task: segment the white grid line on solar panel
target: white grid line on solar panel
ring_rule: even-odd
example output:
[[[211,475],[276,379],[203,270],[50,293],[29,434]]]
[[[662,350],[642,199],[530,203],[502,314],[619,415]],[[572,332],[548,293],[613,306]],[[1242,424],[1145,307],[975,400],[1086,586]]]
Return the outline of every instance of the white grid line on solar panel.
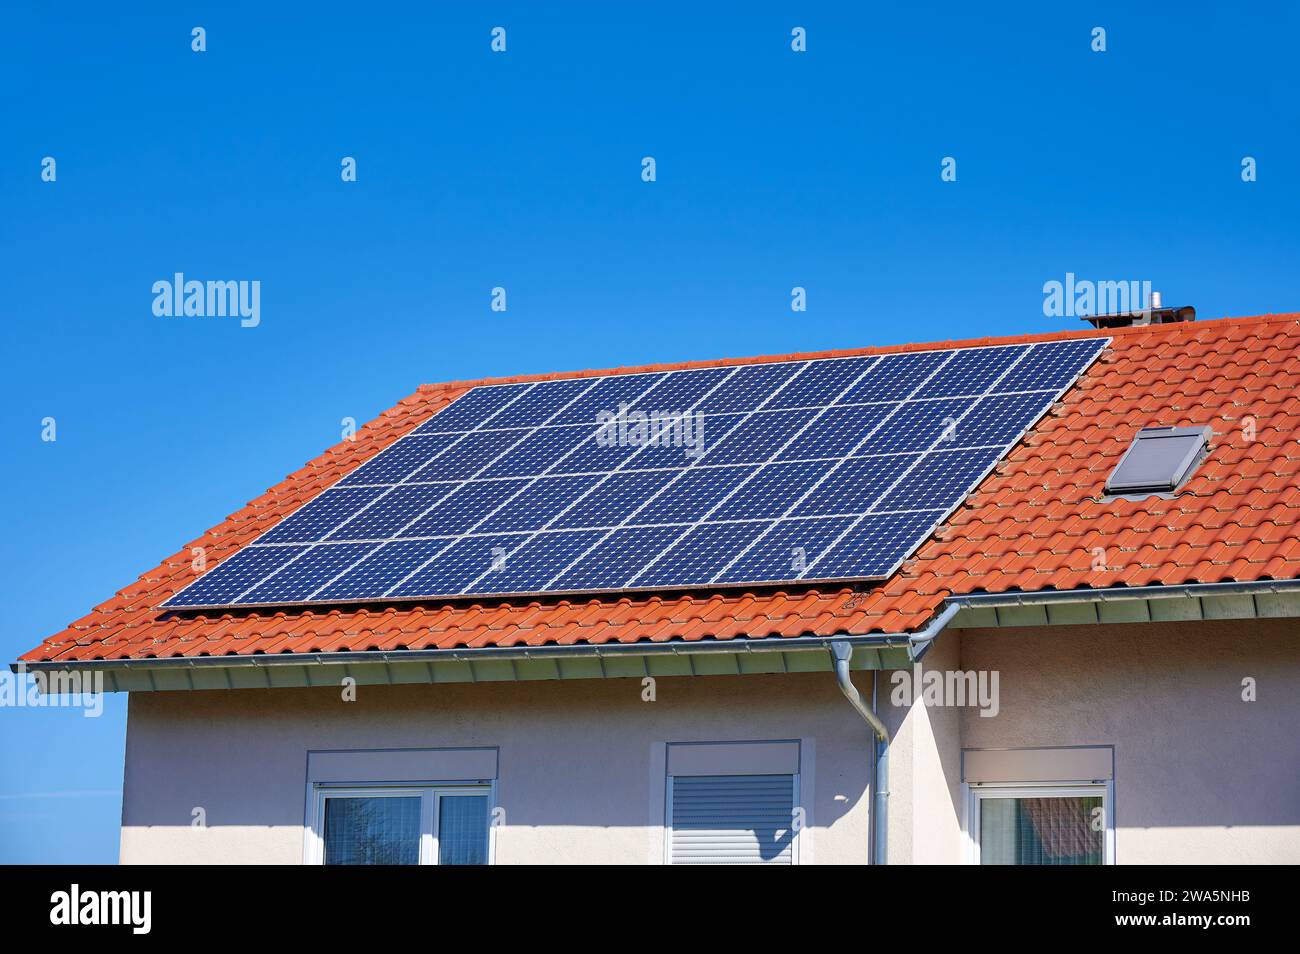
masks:
[[[997,455],[990,456],[977,473],[966,473],[960,465],[940,475],[934,485],[928,485],[927,493],[939,499],[951,499],[946,509],[937,511],[936,527],[950,515],[1029,429],[1033,427],[1097,357],[1110,339],[1086,339],[1067,342],[1047,342],[1031,345],[1017,356],[990,385],[990,393],[965,408],[962,418],[991,402],[1013,396],[999,388],[1003,380],[1022,364],[1032,364],[1040,354],[1047,356],[1043,364],[1028,371],[1030,379],[1049,380],[1053,371],[1059,377],[1061,371],[1074,367],[1068,376],[1057,381],[1057,391],[1036,391],[1029,394],[1052,394],[1053,400],[1038,404],[1035,413],[1023,422]],[[949,446],[922,453],[907,471],[900,474],[894,484],[875,497],[867,512],[845,528],[805,569],[798,579],[804,583],[826,578],[843,578],[844,572],[831,570],[819,577],[813,574],[814,567],[832,553],[837,553],[842,542],[865,524],[883,515],[894,515],[898,508],[885,511],[882,506],[912,474],[927,467],[930,461],[942,457],[953,459],[964,457],[978,465],[983,461],[971,448],[956,450]],[[891,575],[928,534],[922,534],[885,571],[885,575]],[[717,580],[733,583],[723,572]],[[945,477],[954,484],[951,488],[944,484]],[[1079,364],[1079,356],[1088,359]],[[791,512],[802,504],[796,502]],[[924,508],[921,512],[931,512],[930,508]],[[1024,380],[1018,372],[1017,381]],[[936,441],[943,441],[943,434]]]
[[[486,514],[475,523],[471,529],[481,525],[525,490],[542,475],[534,475],[530,480],[522,481],[514,493],[502,500]],[[639,399],[651,393],[667,379],[662,373],[652,375],[628,375],[623,378],[641,378],[650,380],[650,386],[637,394]],[[391,540],[399,539],[404,531],[418,523],[436,508],[440,502],[457,491],[453,490],[411,521],[399,528],[396,534],[391,536]],[[475,473],[481,473],[492,467],[497,461],[502,459],[531,436],[542,428],[537,426],[525,437],[515,442],[493,460],[488,462]],[[602,382],[611,378],[594,378],[591,387],[583,390],[582,394],[547,418],[548,422],[564,413],[577,401]],[[399,587],[411,576],[417,574],[429,563],[437,559],[445,548],[429,556],[426,561],[413,569],[405,576],[392,585],[394,590]],[[324,591],[352,571],[353,567],[349,567],[342,572],[323,583],[309,594],[306,599],[311,600],[316,594]],[[581,441],[547,467],[547,471],[561,462],[586,442],[587,438]],[[362,564],[373,553],[367,553],[356,564]],[[731,375],[721,375],[719,383],[727,378]]]
[[[757,382],[761,387],[764,383],[764,376],[772,377],[771,364],[755,366],[738,366],[722,369],[700,369],[695,372],[696,376],[704,376],[710,373],[721,371],[727,372],[719,375],[719,380],[704,394],[694,399],[691,403],[692,408],[710,400],[714,394],[718,392],[735,377],[739,376],[746,371],[750,371],[752,377],[758,378]],[[382,595],[386,596],[395,593],[411,579],[418,577],[424,569],[450,550],[462,538],[458,538],[436,553],[431,554],[419,565],[406,574],[392,586],[390,590]],[[778,394],[790,383],[799,379],[811,362],[804,362],[799,364],[787,363],[781,363],[786,367],[795,367],[794,374],[786,375],[774,393],[765,396],[759,406],[761,406]],[[535,486],[536,481],[547,475],[544,470],[541,475],[536,475],[524,486],[519,489],[516,494],[489,513],[476,523],[475,527],[482,526],[484,522],[489,520],[511,499],[527,492],[530,487]],[[514,548],[515,553],[521,550],[523,546],[532,541],[542,531],[538,530],[519,533],[511,535],[523,537]],[[567,507],[560,514],[556,514],[551,520],[558,519],[565,513],[587,496],[596,488],[591,487],[582,496]],[[624,473],[616,467],[608,471],[598,472],[600,478],[597,487],[614,473]],[[744,414],[737,414],[737,420],[724,436],[724,440],[733,431],[739,427],[745,418]],[[461,584],[460,592],[468,592],[479,581],[475,578]],[[629,455],[629,459],[647,448],[638,447]],[[307,598],[313,601],[322,590],[316,590]],[[564,458],[550,464],[547,470],[558,465]],[[745,394],[746,388],[741,388],[739,394]],[[572,448],[569,453],[575,452],[578,448]],[[751,388],[754,382],[747,382]],[[758,367],[759,371],[753,371],[754,367]],[[680,377],[685,377],[686,373],[682,373]],[[501,536],[497,533],[490,536]],[[651,389],[651,394],[653,392],[655,385]],[[585,442],[579,446],[585,446]],[[485,575],[487,571],[479,576]],[[564,457],[568,456],[567,452]]]
[[[873,515],[869,507],[866,512],[841,532],[799,575],[799,579],[806,577],[827,554],[833,552],[843,539],[849,535],[866,517]],[[924,458],[923,454],[908,467],[903,470],[876,500],[878,502],[888,496],[919,464]],[[1033,345],[1018,354],[1003,370],[991,387],[999,383],[1022,361],[1034,350]],[[951,423],[954,429],[974,408],[976,404],[972,404]],[[939,444],[945,440],[947,434],[941,434],[927,450],[934,451]],[[989,468],[995,465],[1001,455],[991,457]],[[953,510],[966,495],[962,494],[952,506]],[[906,556],[905,552],[898,560],[899,565]]]
[[[668,467],[634,468],[632,458],[622,464],[626,471],[590,471],[566,472],[563,477],[597,477],[620,473],[653,473],[672,472],[683,474],[687,471],[708,471],[712,469],[751,468],[760,469],[774,464],[788,465],[840,459],[827,456],[827,458],[793,458],[765,463],[743,464],[722,463],[716,464],[694,462],[688,468]],[[518,483],[529,481],[555,480],[554,476],[531,477],[470,477],[463,480],[439,481],[411,481],[397,485],[386,483],[352,483],[340,490],[391,489],[408,489],[412,487],[438,487],[446,491],[438,501],[442,502],[455,491],[473,483]],[[314,542],[323,542],[354,522],[349,518],[318,539],[307,537],[297,537],[274,542],[253,542],[250,546],[308,545]],[[353,537],[349,541],[389,541],[393,539],[418,539],[426,537],[399,532],[400,535],[382,535],[378,537]],[[889,458],[914,455],[916,451],[890,451],[879,454],[864,454],[852,455],[854,459]],[[408,528],[422,519],[422,513],[429,512],[427,507],[403,524]],[[600,524],[616,530],[620,524]],[[328,491],[323,491],[315,500],[321,500]],[[521,487],[520,492],[525,494],[529,487]],[[662,490],[667,491],[671,485],[665,485]],[[649,506],[651,500],[647,499],[645,506]],[[999,447],[1002,445],[989,445],[986,447]],[[434,534],[440,537],[451,534]]]
[[[242,600],[248,594],[268,583],[271,579],[275,578],[295,564],[301,559],[306,558],[310,552],[310,546],[309,549],[282,566],[277,568],[266,576],[258,581],[236,597],[236,600]],[[354,520],[376,503],[394,491],[398,485],[393,485],[387,490],[377,496],[369,503],[363,506],[327,533],[323,540],[328,540],[331,535]],[[533,387],[529,386],[521,391],[519,394],[499,407],[495,408],[492,413],[488,415],[488,421],[519,401],[525,399],[526,396],[532,392]],[[578,389],[576,394],[564,405],[565,407],[577,400],[595,386],[597,382],[593,381],[584,388]],[[449,444],[436,454],[433,459],[437,459],[459,444],[471,432],[467,432],[466,434]],[[359,562],[371,554],[367,551],[355,562]],[[341,571],[338,575],[348,572],[349,567]],[[553,412],[552,416],[561,412],[563,408]],[[519,439],[521,441],[527,437],[527,434],[523,434]],[[511,448],[507,448],[501,452],[503,454],[508,452]],[[485,467],[490,466],[491,460],[482,466]],[[515,446],[520,441],[516,441],[511,447]],[[320,499],[320,494],[315,499]],[[313,542],[312,546],[317,545]],[[306,599],[310,599],[310,595]]]
[[[1110,341],[1106,339],[1083,339],[1093,343],[1091,357],[1081,363],[1074,373],[1058,387],[1052,400],[1043,402],[1041,410],[1013,437],[1008,440],[1002,453],[992,457],[981,473],[967,484],[965,493],[954,497],[934,525],[939,525],[955,511],[973,488],[979,484],[1006,454],[1050,409],[1052,405],[1086,370]],[[1073,341],[1066,347],[1058,350],[1050,343],[1037,343],[1032,345],[1007,367],[991,387],[995,387],[1015,368],[1041,349],[1049,354],[1049,362],[1052,355],[1073,356],[1078,352],[1087,353],[1088,346],[1075,348]],[[798,579],[808,580],[816,567],[829,554],[867,518],[878,515],[869,510],[848,527],[807,566]],[[903,480],[922,463],[927,455],[921,455],[915,463],[896,478],[892,485],[877,497],[874,505],[884,501]],[[924,538],[902,553],[885,575],[892,575],[906,558],[922,542]],[[954,429],[977,405],[973,404],[953,424]]]
[[[890,457],[912,456],[923,451],[892,451],[888,452],[792,458],[747,464],[725,463],[693,463],[687,467],[659,466],[655,467],[631,468],[625,471],[585,471],[563,472],[565,477],[599,476],[611,473],[649,473],[665,471],[698,471],[712,469],[723,469],[747,466],[763,467],[773,464],[793,464],[823,462],[842,459],[851,460]],[[349,485],[347,489],[376,489],[386,487],[446,487],[453,489],[472,483],[497,483],[541,479],[555,479],[556,475],[539,475],[522,477],[474,477],[458,480],[413,482],[399,485],[377,484],[361,484]],[[948,449],[975,450],[1001,448],[1002,444],[956,445]],[[248,545],[273,545],[253,543]]]
[[[256,549],[282,549],[363,545],[371,546],[392,543],[423,542],[439,540],[459,540],[471,538],[492,538],[504,536],[530,537],[539,535],[584,532],[600,532],[611,529],[642,529],[664,527],[695,527],[695,521],[651,521],[641,524],[611,526],[605,525],[558,527],[540,531],[489,531],[413,536],[398,538],[381,537],[377,538],[323,541],[312,543],[295,542],[258,544]],[[858,509],[850,511],[757,518],[721,518],[708,521],[706,525],[763,524],[781,520],[795,521],[854,518],[862,515]],[[896,515],[933,512],[936,508],[923,507],[876,511],[871,516]],[[239,552],[245,552],[254,548],[250,545]]]
[[[1024,347],[1023,345],[985,345],[959,348],[888,352],[880,354],[846,355],[830,357],[794,359],[775,362],[752,362],[748,364],[724,365],[619,374],[604,374],[596,377],[631,378],[649,376],[672,376],[712,370],[722,370],[746,367],[769,367],[785,365],[817,365],[875,359],[881,365],[888,359],[902,359],[924,356],[954,354],[974,354],[979,352]],[[515,387],[548,386],[586,378],[551,378],[542,381],[514,384],[509,383],[476,385],[435,413],[421,425],[399,439],[436,434],[461,433],[461,428],[430,428],[442,420],[465,399],[479,392]],[[973,397],[995,392],[978,391],[974,392],[953,392],[935,396],[934,400],[949,398]],[[824,403],[776,405],[775,410],[804,410],[821,408]],[[1065,348],[1075,345],[1082,345],[1103,339],[1083,338],[1060,342],[1049,342]],[[851,401],[839,406],[851,404],[894,404],[896,399],[877,401]],[[469,429],[470,431],[491,430],[480,425]],[[572,421],[567,423],[594,423],[594,421]],[[1052,390],[1046,387],[1029,390]]]
[[[862,408],[888,408],[903,403],[914,405],[939,404],[965,400],[977,400],[992,397],[1013,397],[1052,393],[1049,388],[1023,391],[1002,391],[985,394],[968,394],[953,396],[910,398],[905,400],[843,403],[835,403],[818,407],[790,407],[756,410],[744,413],[751,416],[766,415],[777,417],[795,412],[851,410]],[[522,439],[507,449],[506,454],[514,450],[535,433],[574,431],[588,425],[576,424],[544,424],[531,428],[507,428],[460,432],[440,432],[435,435],[409,433],[400,437],[369,461],[377,461],[384,452],[397,449],[402,442],[414,437],[446,436],[459,435],[463,438],[471,435],[520,433]],[[343,478],[347,487],[371,487],[414,484],[440,483],[445,481],[423,481],[412,479],[425,467],[441,458],[445,452],[451,450],[450,445],[428,460],[424,461],[406,476],[394,481],[357,481],[352,479],[356,472]],[[705,421],[738,417],[739,411],[699,415]],[[568,473],[587,473],[587,471],[568,471]]]
[[[677,547],[694,528],[693,527],[662,550],[634,576],[629,579],[627,586],[634,586],[636,581],[652,571],[658,564],[673,548]],[[910,390],[906,398],[914,395],[937,374],[939,370],[947,365],[953,356],[951,352],[942,356],[932,370],[915,386]],[[710,522],[709,518],[724,505],[746,484],[747,480],[719,500],[696,523],[697,527]],[[880,429],[897,411],[897,407],[890,410],[854,447],[859,447]],[[856,382],[842,393],[851,391]],[[886,363],[884,357],[876,366]],[[783,447],[773,456],[779,456]]]
[[[354,542],[330,542],[313,547],[314,555],[308,555],[308,559],[315,559],[318,563],[327,564],[333,557],[332,551],[351,551],[362,545]],[[384,598],[377,593],[362,596],[348,595],[316,597],[311,600],[312,604],[347,604]],[[829,520],[853,520],[854,514],[796,517],[783,523],[823,523]],[[302,599],[298,597],[279,600],[268,597],[245,605],[259,607],[302,605]],[[533,587],[515,590],[483,591],[473,595],[486,595],[506,597],[537,594]],[[757,576],[751,579],[727,580],[727,586],[758,585],[772,585],[775,581],[770,578]],[[767,520],[737,520],[711,523],[710,527],[722,527],[747,524],[762,525],[771,522]],[[272,553],[278,549],[308,549],[304,544],[273,544],[257,548],[263,553]],[[575,536],[591,532],[576,528],[548,531],[547,536]],[[439,542],[456,538],[439,537],[392,541],[388,543],[413,544],[424,542]],[[928,515],[927,524],[933,523],[935,510],[899,511],[897,515]],[[590,587],[547,591],[556,595],[592,592]],[[451,598],[469,593],[467,588],[458,593],[436,594],[409,598]],[[621,589],[657,589],[668,584],[654,583],[637,586],[626,586]],[[231,560],[247,559],[254,552],[247,547],[234,555]],[[482,535],[499,539],[525,536],[517,533]],[[708,582],[706,578],[685,581],[687,585],[703,585]],[[804,581],[812,583],[834,580],[842,577]],[[198,609],[205,608],[207,603],[186,608]],[[662,525],[675,530],[681,524]],[[382,572],[377,569],[371,571],[372,577]],[[899,531],[895,528],[894,536],[907,530]]]
[[[913,397],[932,380],[950,363],[957,352],[950,352],[917,384],[903,401],[889,411],[850,449],[855,450],[861,447],[885,426],[902,408],[909,398]],[[842,460],[831,466],[829,471],[816,481],[795,501],[787,508],[786,517],[805,501],[832,474],[842,466]],[[772,526],[762,533],[738,553],[715,574],[714,580],[721,578],[761,540],[776,526],[774,522]]]
[[[609,530],[604,536],[547,581],[546,588],[561,578],[592,551],[605,542],[616,530],[629,526],[629,521],[651,504],[670,487],[674,485],[691,468],[687,469],[645,500],[616,527]],[[790,378],[766,400],[742,419],[723,437],[724,441],[743,424],[748,424],[768,404],[797,380],[806,368],[811,366],[811,362]],[[770,463],[793,441],[829,409],[832,403],[825,405],[774,451],[765,463]],[[836,396],[846,393],[882,361],[879,357],[874,357]],[[728,499],[738,492],[756,476],[756,472],[744,479],[714,507],[708,513],[712,513]],[[660,556],[679,541],[674,539],[660,552]],[[628,580],[629,585],[638,577],[639,573]],[[647,569],[649,564],[641,568]]]
[[[553,516],[543,527],[536,531],[527,539],[520,543],[516,550],[521,549],[529,544],[539,534],[544,532],[587,497],[610,479],[614,473],[623,473],[622,467],[642,452],[647,449],[649,445],[641,445],[625,460],[620,462],[617,466],[607,473],[585,493],[559,513]],[[794,373],[783,380],[781,384],[754,409],[746,414],[742,414],[729,430],[722,437],[723,442],[733,433],[737,432],[745,422],[751,419],[756,411],[766,405],[778,395],[800,378],[812,366],[812,362],[804,362],[798,366]],[[471,591],[488,573],[492,571],[490,567],[463,588],[465,592]],[[703,404],[724,381],[720,381],[718,385],[694,404]],[[570,563],[570,566],[601,542],[597,540],[590,548]],[[566,566],[564,570],[554,576],[555,580],[570,568]],[[665,487],[674,483],[680,478],[676,477],[666,483]],[[551,581],[548,580],[540,589],[545,590]],[[735,375],[733,374],[722,380],[728,381]],[[665,488],[660,488],[660,493]],[[689,410],[693,410],[694,406]]]
[[[969,450],[980,449],[998,449],[1004,445],[977,445],[973,446],[950,442],[946,440],[942,442],[947,446],[935,449],[937,453],[948,454],[955,449]],[[634,526],[646,526],[651,524],[645,523],[634,523],[632,516],[621,523],[612,525],[607,523],[591,524],[581,524],[582,527],[595,529],[602,528],[619,529],[625,525]],[[893,455],[866,455],[854,454],[846,458],[846,462],[872,456],[901,456],[914,457],[916,452],[898,452]],[[698,469],[706,469],[710,466],[716,468],[728,468],[734,465],[726,464],[709,465],[696,463],[694,467]],[[1002,398],[1019,396],[1011,392],[997,391],[990,397]],[[882,512],[881,499],[872,507],[872,512],[878,513]],[[786,461],[778,462],[783,465],[800,463],[800,459],[793,458]],[[1036,396],[1042,394],[1050,394],[1050,391],[1035,391],[1022,394]],[[633,512],[633,516],[640,513],[650,503],[648,501]],[[676,470],[679,477],[683,476],[682,470],[678,468],[658,468],[657,470]],[[423,535],[406,535],[401,539],[412,539],[422,537]],[[774,514],[764,519],[778,519],[785,514]],[[379,537],[368,538],[362,537],[353,539],[374,539],[381,540],[387,538]],[[973,409],[977,410],[982,407],[982,403],[977,402]],[[1017,437],[1024,431],[1023,425],[1016,433]],[[487,478],[491,480],[505,480],[508,478]],[[627,466],[633,462],[629,461],[621,466]],[[835,474],[831,474],[827,476],[828,481]],[[661,491],[666,491],[669,487],[666,485]],[[770,466],[767,464],[757,465],[763,467]],[[891,508],[892,513],[899,508]],[[528,528],[528,532],[532,532],[534,528]],[[592,472],[598,475],[605,472]],[[715,519],[709,522],[720,522]],[[756,479],[761,475],[755,474]],[[503,527],[502,532],[506,532]]]
[[[1096,359],[1111,339],[1082,339],[1069,342],[1041,342],[1030,346],[1030,353],[1024,356],[1024,362],[1029,363],[1040,354],[1047,354],[1049,364],[1054,358],[1059,361],[1091,350],[1092,354],[1052,393],[1052,399],[1038,406],[1036,412],[1022,423],[1016,433],[1009,438],[1002,453],[984,467],[967,485],[966,493],[957,496],[945,512],[944,519],[959,507],[969,492],[979,485],[1022,437],[1034,428]],[[954,454],[975,449],[952,445],[935,450],[937,454]],[[890,494],[896,492],[894,487],[876,499],[876,506],[882,504]],[[927,467],[927,462],[924,458],[915,463],[917,469]],[[902,474],[898,482],[900,487],[912,474]],[[1009,396],[1008,392],[1002,392],[991,396],[999,398]],[[979,410],[979,404],[971,408],[971,412]]]
[[[886,407],[901,403],[902,399],[892,400],[836,402],[830,404],[786,406],[744,413],[780,414],[792,411],[814,411],[826,408]],[[993,392],[977,392],[949,395],[910,398],[904,399],[911,403],[938,402],[994,396],[1011,396],[1044,393],[1056,390],[1051,387],[1019,390],[1005,390]],[[398,437],[387,447],[396,447],[402,442],[414,438],[514,431],[529,429],[521,426],[496,428],[477,428],[473,430],[423,431],[416,429]],[[574,422],[539,425],[540,429],[574,428],[597,423],[593,422]],[[703,418],[731,417],[740,412],[732,411],[700,413]],[[825,360],[845,360],[841,359],[820,359]]]
[[[376,459],[372,457],[337,480],[291,514],[281,520],[258,536],[248,546],[256,546],[266,537],[273,534],[281,528],[285,522],[321,498],[328,492],[337,488],[351,476]],[[518,392],[492,411],[485,420],[491,420],[497,413],[519,400],[533,388],[531,384],[521,388]],[[161,605],[166,606],[173,604],[191,587],[197,585],[207,574],[205,573],[196,580],[188,584]],[[304,552],[269,574],[267,578],[286,568],[306,553],[305,549]],[[459,443],[460,437],[439,451],[437,456],[448,451]],[[265,581],[261,577],[243,592],[249,592]],[[386,492],[376,497],[372,504],[381,497],[386,496]],[[244,593],[240,593],[235,599],[240,599]],[[388,447],[375,456],[380,456]],[[211,569],[217,570],[220,565]]]
[[[590,440],[594,440],[597,432],[593,431],[590,436],[577,444],[550,464],[541,474],[533,475],[531,480],[526,482],[512,495],[495,508],[485,515],[470,528],[470,532],[488,520],[504,506],[538,480],[552,470]],[[394,583],[383,595],[385,596],[401,587],[406,581],[420,573],[427,566],[439,557],[448,548],[443,548]],[[711,396],[721,385],[736,375],[740,365],[729,372],[718,376],[718,381],[702,396],[692,401],[692,407]],[[659,375],[651,386],[638,395],[638,399],[642,399],[654,390],[664,378]],[[707,372],[715,369],[698,369],[702,373]]]

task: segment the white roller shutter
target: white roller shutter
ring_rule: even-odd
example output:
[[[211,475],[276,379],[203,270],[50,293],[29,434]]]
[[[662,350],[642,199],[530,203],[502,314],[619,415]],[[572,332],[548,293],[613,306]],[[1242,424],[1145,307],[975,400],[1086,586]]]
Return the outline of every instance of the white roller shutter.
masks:
[[[670,841],[671,862],[675,864],[792,864],[794,859],[794,809],[796,798],[796,776],[785,775],[672,776],[669,780],[671,834]]]

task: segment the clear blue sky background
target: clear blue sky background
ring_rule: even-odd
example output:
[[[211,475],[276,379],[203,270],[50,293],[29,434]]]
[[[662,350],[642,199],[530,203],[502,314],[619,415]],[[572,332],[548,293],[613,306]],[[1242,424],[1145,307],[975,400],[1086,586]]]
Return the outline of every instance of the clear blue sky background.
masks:
[[[0,278],[4,532],[2,656],[11,661],[336,441],[345,415],[366,421],[425,382],[515,373],[1053,330],[1079,322],[1042,316],[1042,283],[1065,277],[1150,280],[1170,304],[1194,303],[1202,318],[1300,309],[1300,106],[1295,77],[1296,15],[1262,3],[1144,12],[1127,3],[938,6],[780,3],[690,4],[319,3],[280,13],[261,3],[146,4],[147,11],[32,1],[0,13]],[[0,709],[0,861],[116,861],[126,701],[114,695],[100,720],[63,710]],[[261,280],[263,323],[154,317],[150,285],[179,271],[192,278]],[[507,27],[508,53],[490,53],[489,30]],[[489,310],[490,288],[507,288],[508,313]],[[791,27],[808,29],[808,53],[790,51]],[[807,287],[808,312],[790,312],[790,289]],[[358,182],[340,181],[341,157],[357,157]],[[57,158],[57,183],[40,182],[41,157]],[[1241,157],[1257,157],[1258,182],[1241,182]],[[657,158],[658,182],[640,181],[641,157]],[[190,29],[207,28],[208,52],[191,52]],[[958,181],[940,182],[942,157],[958,159]],[[1106,27],[1108,52],[1090,51],[1092,27]],[[58,419],[57,443],[40,440],[45,416]]]

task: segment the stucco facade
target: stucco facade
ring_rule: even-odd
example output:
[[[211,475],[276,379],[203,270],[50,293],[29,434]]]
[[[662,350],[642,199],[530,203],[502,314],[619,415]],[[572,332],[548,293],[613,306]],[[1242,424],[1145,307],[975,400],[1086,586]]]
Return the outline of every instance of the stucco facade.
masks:
[[[356,701],[344,701],[339,688],[140,692],[131,696],[126,757],[121,858],[124,863],[302,863],[311,753],[409,749],[481,749],[495,752],[495,863],[662,863],[667,749],[672,742],[797,741],[800,803],[806,815],[798,846],[799,863],[865,864],[869,856],[871,740],[866,724],[847,704],[829,673],[658,678],[652,702],[638,679],[620,679],[358,687]],[[945,631],[923,661],[924,668],[998,671],[998,715],[984,718],[979,709],[892,704],[890,672],[879,673],[877,706],[892,732],[889,862],[956,863],[964,859],[967,793],[962,772],[977,752],[1007,749],[1043,750],[1091,747],[1113,762],[1114,857],[1117,862],[1300,862],[1300,641],[1295,620],[1073,627]],[[857,671],[853,680],[870,700],[873,674]],[[1257,701],[1242,701],[1244,679],[1255,679]]]

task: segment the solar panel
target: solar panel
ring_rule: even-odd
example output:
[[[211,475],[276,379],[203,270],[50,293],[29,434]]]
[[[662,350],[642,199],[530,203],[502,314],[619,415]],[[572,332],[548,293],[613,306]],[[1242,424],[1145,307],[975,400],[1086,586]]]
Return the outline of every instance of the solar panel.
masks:
[[[706,587],[879,579],[891,575],[1102,351],[1109,339],[1089,339],[564,379],[473,388],[167,601],[165,607],[186,609]]]

